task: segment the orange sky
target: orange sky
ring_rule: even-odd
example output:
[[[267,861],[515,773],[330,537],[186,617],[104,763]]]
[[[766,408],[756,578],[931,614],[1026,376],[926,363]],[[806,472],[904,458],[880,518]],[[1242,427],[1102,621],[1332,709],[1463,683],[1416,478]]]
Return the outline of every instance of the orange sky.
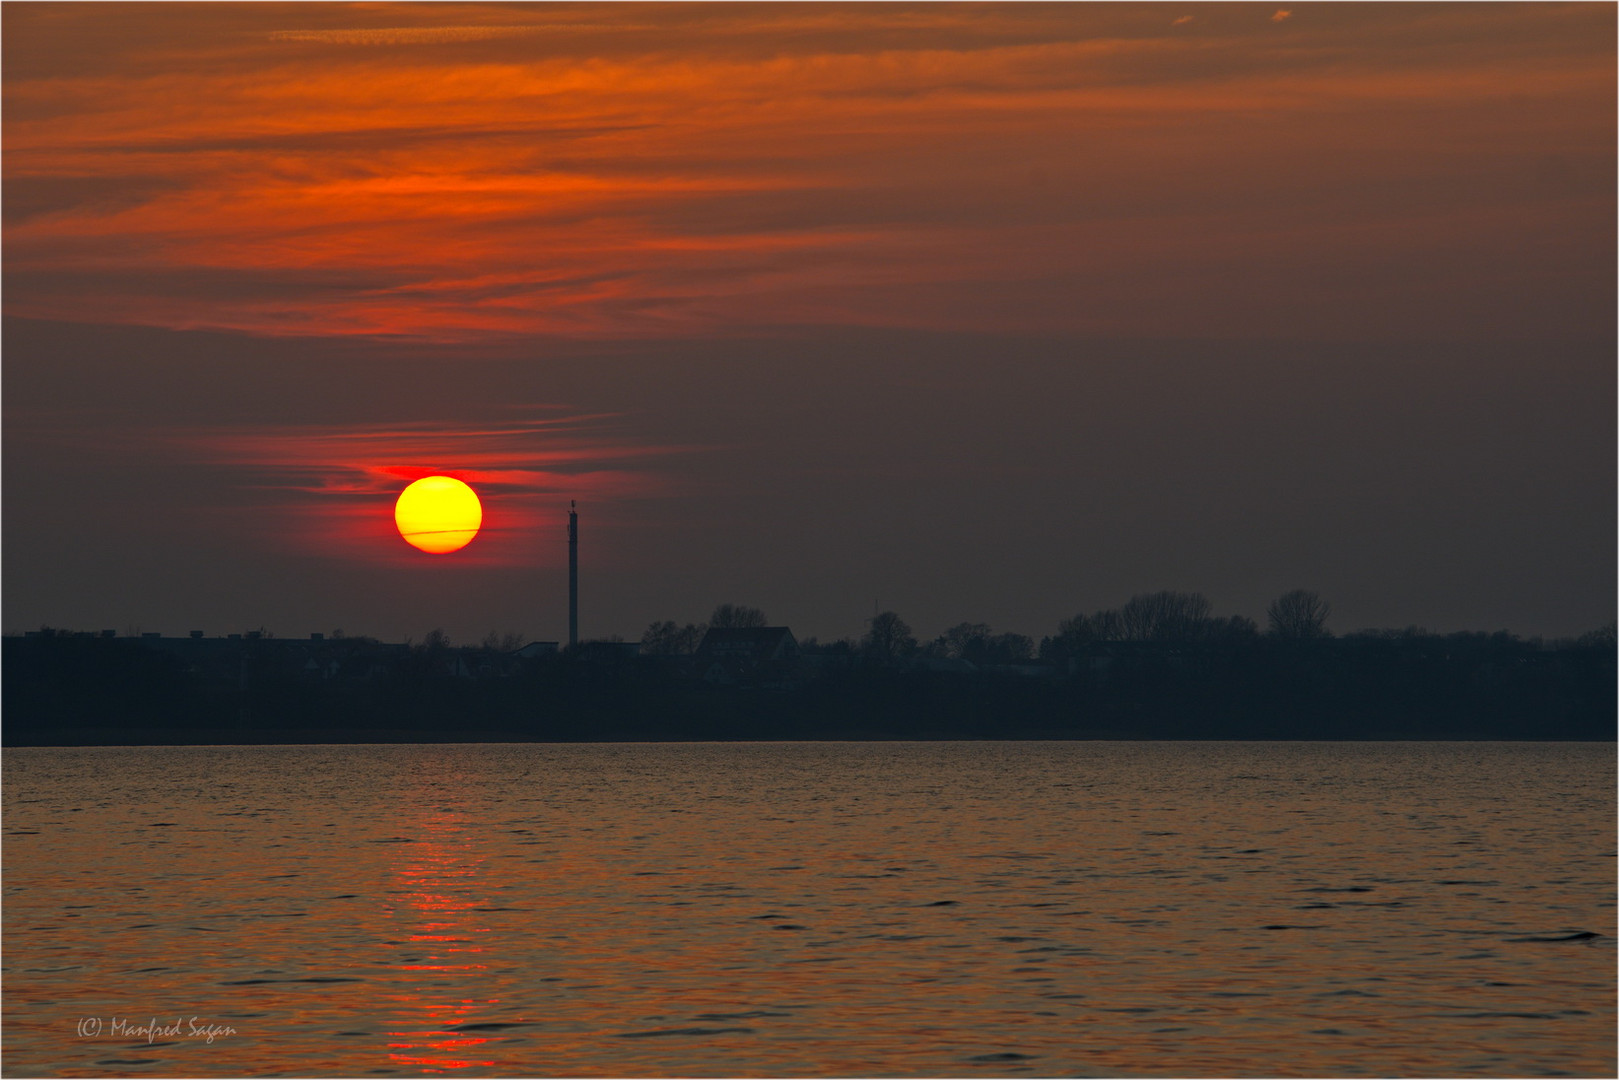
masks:
[[[291,335],[406,335],[448,342],[486,335],[685,336],[821,325],[1170,337],[1431,338],[1563,335],[1611,306],[1614,163],[1614,8],[1610,5],[1293,5],[1281,20],[1278,5],[277,5],[9,4],[4,9],[5,312],[17,316]]]
[[[637,636],[651,620],[699,621],[719,602],[758,605],[802,635],[859,636],[878,599],[928,636],[965,619],[1040,637],[1068,617],[1162,588],[1205,592],[1220,613],[1256,615],[1289,588],[1320,590],[1341,624],[1581,634],[1614,614],[1615,4],[10,4],[2,4],[5,627],[351,630],[401,640],[440,625],[460,640],[496,628],[562,634],[566,505],[579,499],[586,559],[583,633]],[[391,512],[399,488],[428,471],[469,479],[485,499],[486,532],[455,556],[424,556],[398,538]]]

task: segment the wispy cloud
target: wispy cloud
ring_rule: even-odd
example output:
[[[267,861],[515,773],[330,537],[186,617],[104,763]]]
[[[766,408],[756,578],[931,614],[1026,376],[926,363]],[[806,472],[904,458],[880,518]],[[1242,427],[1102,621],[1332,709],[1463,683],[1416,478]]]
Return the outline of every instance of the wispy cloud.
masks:
[[[223,328],[270,335],[357,335],[455,341],[490,335],[695,336],[815,323],[1139,334],[1333,332],[1364,326],[1366,311],[1420,323],[1406,299],[1445,278],[1466,302],[1429,308],[1447,329],[1491,322],[1503,308],[1491,295],[1528,295],[1514,279],[1524,245],[1558,236],[1567,281],[1592,260],[1592,215],[1610,214],[1612,52],[1600,8],[1351,6],[1276,36],[1254,33],[1252,12],[1200,11],[1195,36],[1166,27],[1160,13],[1121,5],[584,7],[457,9],[451,26],[438,6],[310,7],[304,29],[285,29],[286,9],[243,5],[114,9],[8,8],[5,139],[7,312],[39,317]],[[1357,228],[1393,235],[1386,274],[1352,272]],[[72,46],[88,18],[121,20],[127,45],[92,55]],[[1302,272],[1246,259],[1247,236],[1309,257]],[[1562,308],[1523,304],[1555,329]],[[1288,303],[1249,303],[1278,287]]]
[[[539,32],[544,28],[536,26],[441,26],[437,27],[402,27],[273,31],[268,37],[273,41],[346,45],[369,45],[374,46],[458,43],[523,36]]]
[[[561,520],[570,498],[597,505],[669,493],[670,480],[658,470],[659,459],[694,448],[639,445],[612,436],[614,416],[572,415],[556,409],[525,409],[517,419],[499,423],[238,427],[180,432],[167,438],[183,455],[231,471],[236,486],[260,495],[248,509],[259,529],[273,518],[276,535],[311,554],[373,562],[419,562],[425,558],[400,542],[392,520],[393,502],[406,485],[426,475],[450,475],[473,486],[485,506],[485,523],[476,541],[455,558],[476,565],[527,565],[543,559],[545,549],[533,539]]]

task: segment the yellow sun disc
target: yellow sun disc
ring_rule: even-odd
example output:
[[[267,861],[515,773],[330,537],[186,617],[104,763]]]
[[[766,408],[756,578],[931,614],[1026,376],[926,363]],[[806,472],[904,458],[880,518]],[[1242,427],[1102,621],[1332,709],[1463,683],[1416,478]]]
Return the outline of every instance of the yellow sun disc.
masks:
[[[395,508],[395,520],[399,533],[408,543],[425,552],[436,554],[449,553],[466,546],[477,534],[482,524],[482,509],[477,494],[462,481],[446,476],[429,476],[411,483],[399,496]]]

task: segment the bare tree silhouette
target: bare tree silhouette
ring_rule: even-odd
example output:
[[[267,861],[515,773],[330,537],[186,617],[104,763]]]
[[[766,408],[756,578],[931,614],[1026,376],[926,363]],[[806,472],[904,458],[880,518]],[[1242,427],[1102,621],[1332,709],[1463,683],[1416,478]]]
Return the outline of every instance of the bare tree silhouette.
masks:
[[[1290,591],[1273,601],[1267,609],[1269,631],[1272,635],[1285,640],[1308,640],[1331,636],[1324,626],[1331,613],[1331,605],[1316,592],[1300,589]]]
[[[1616,636],[1616,625],[1613,620],[1597,629],[1586,633],[1578,638],[1576,644],[1581,647],[1611,649],[1615,648]]]
[[[710,617],[708,626],[718,629],[763,627],[769,625],[768,617],[762,609],[726,603],[716,607]]]
[[[881,663],[895,663],[915,651],[917,643],[910,628],[896,613],[889,611],[875,616],[870,622],[870,630],[861,643],[862,649],[868,657]]]
[[[970,651],[974,651],[977,644],[990,638],[994,632],[988,624],[964,622],[951,627],[926,646],[926,654],[955,659],[964,659]]]
[[[498,632],[492,629],[481,641],[480,646],[485,649],[503,652],[514,652],[524,646],[527,642],[526,635],[521,631],[512,631]]]
[[[707,627],[701,624],[687,624],[681,627],[671,620],[651,623],[641,638],[642,652],[648,655],[689,655],[695,652]]]
[[[1013,663],[1032,659],[1034,652],[1034,641],[1027,636],[1014,633],[995,634],[987,623],[961,623],[948,629],[925,648],[925,653],[930,656],[964,660],[977,664]]]
[[[1119,612],[1121,639],[1135,641],[1186,641],[1199,639],[1205,635],[1212,612],[1212,605],[1202,594],[1163,591],[1156,593],[1135,595]]]

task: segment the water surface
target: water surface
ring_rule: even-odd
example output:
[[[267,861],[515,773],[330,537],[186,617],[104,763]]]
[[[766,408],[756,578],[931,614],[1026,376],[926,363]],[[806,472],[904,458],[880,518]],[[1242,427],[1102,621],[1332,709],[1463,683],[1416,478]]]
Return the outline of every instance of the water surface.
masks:
[[[4,761],[4,1068],[7,1075],[925,1075],[1612,1075],[1614,1071],[1614,744],[1400,743],[1363,744],[1019,742],[108,748],[6,750]]]

